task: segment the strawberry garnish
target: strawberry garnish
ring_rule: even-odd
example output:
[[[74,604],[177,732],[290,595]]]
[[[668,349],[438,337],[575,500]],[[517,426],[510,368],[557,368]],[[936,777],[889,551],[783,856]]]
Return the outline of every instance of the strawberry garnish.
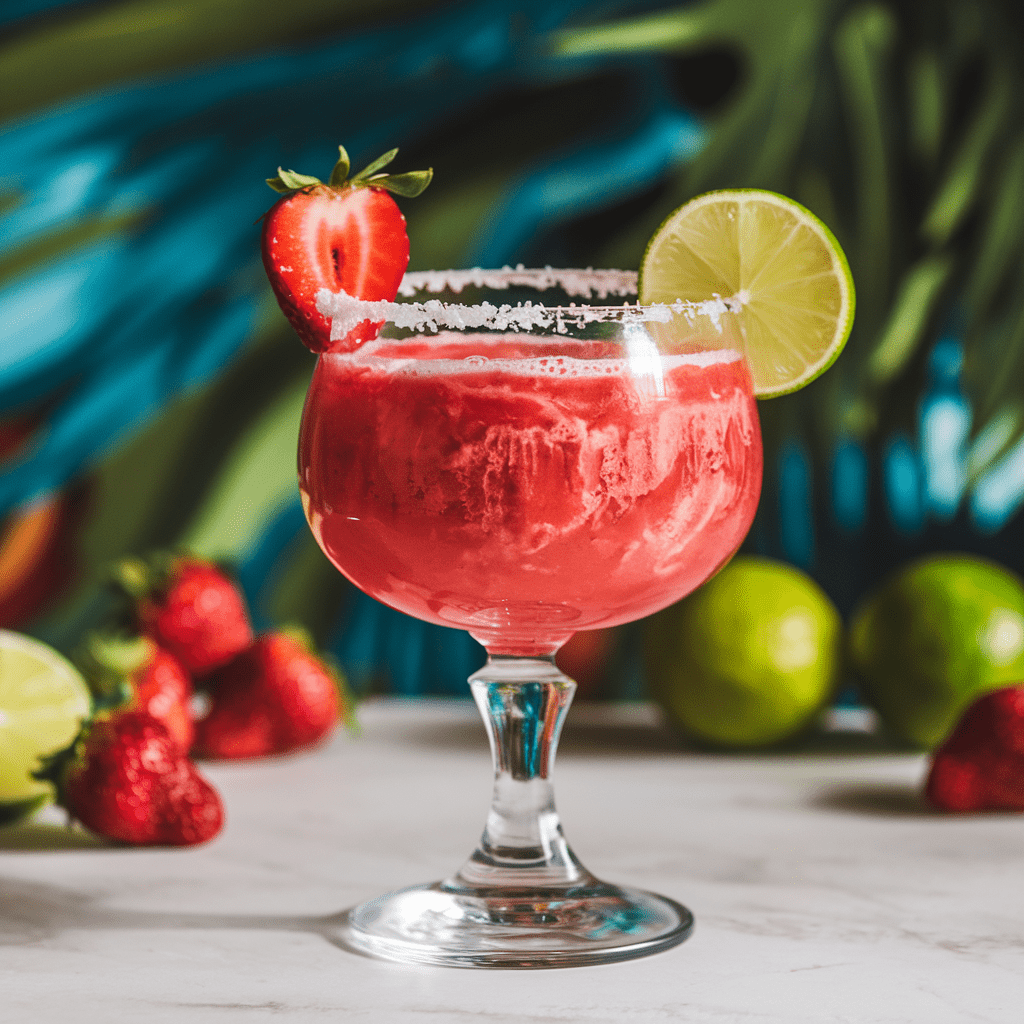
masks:
[[[926,783],[925,794],[931,803],[941,809],[961,812],[987,810],[1024,811],[1024,685],[1014,685],[985,693],[967,708],[948,737],[935,751]]]
[[[293,634],[280,631],[261,635],[249,648],[206,680],[211,703],[208,714],[197,722],[194,752],[201,757],[216,759],[236,759],[286,753],[317,744],[328,737],[338,723],[343,683],[339,675],[311,650],[307,642]]]
[[[223,807],[217,791],[205,780],[158,719],[146,712],[131,710],[99,714],[69,751],[63,752],[52,767],[58,792],[58,802],[90,831],[110,839],[134,845],[195,845],[212,839],[223,827]]]
[[[190,673],[201,676],[226,663],[251,643],[253,634],[244,597],[228,574],[213,562],[193,556],[158,553],[146,559],[124,559],[114,570],[115,579],[133,600],[137,627],[180,660]]]
[[[398,154],[395,148],[349,179],[350,162],[344,147],[339,146],[339,157],[326,184],[315,177],[279,168],[278,176],[266,182],[274,189],[285,194],[265,216],[262,237],[262,253],[265,269],[281,308],[304,344],[314,352],[349,351],[375,336],[381,327],[368,321],[356,326],[346,337],[331,342],[331,321],[317,309],[317,295],[323,288],[334,293],[342,290],[352,297],[367,300],[394,300],[409,261],[409,245],[405,219],[389,192],[410,198],[419,195],[431,181],[432,170],[393,175],[380,173]]]

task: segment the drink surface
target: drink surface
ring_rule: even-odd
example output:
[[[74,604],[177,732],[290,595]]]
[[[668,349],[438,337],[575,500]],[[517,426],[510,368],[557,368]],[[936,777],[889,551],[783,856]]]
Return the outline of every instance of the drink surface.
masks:
[[[495,341],[452,334],[423,341],[375,342],[350,355],[320,357],[307,398],[299,444],[299,484],[312,532],[332,563],[356,585],[385,604],[431,622],[467,629],[494,653],[548,654],[578,629],[613,625],[646,616],[684,596],[710,576],[740,545],[756,512],[762,469],[760,430],[748,370],[734,352],[624,359],[621,348],[607,343],[510,336]]]

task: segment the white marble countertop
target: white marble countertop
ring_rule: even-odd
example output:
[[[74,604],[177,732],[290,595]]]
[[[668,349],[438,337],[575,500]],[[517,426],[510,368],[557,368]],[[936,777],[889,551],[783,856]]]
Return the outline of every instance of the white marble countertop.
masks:
[[[554,774],[566,835],[585,864],[603,878],[668,894],[692,908],[698,920],[693,938],[668,952],[620,964],[562,970],[496,971],[409,967],[362,958],[330,944],[318,930],[317,919],[389,889],[438,878],[456,869],[477,841],[490,792],[490,763],[482,726],[470,701],[395,701],[363,706],[361,737],[339,736],[326,748],[303,756],[205,769],[224,797],[229,820],[221,838],[192,850],[113,849],[62,827],[57,812],[0,832],[0,1019],[6,1024],[117,1022],[347,1021],[410,1024],[605,1022],[617,1024],[776,1024],[847,1022],[946,1024],[1019,1024],[1024,1018],[1024,815],[952,817],[929,813],[918,800],[923,758],[878,750],[868,742],[840,741],[829,750],[726,757],[684,750],[662,730],[644,705],[573,707]]]

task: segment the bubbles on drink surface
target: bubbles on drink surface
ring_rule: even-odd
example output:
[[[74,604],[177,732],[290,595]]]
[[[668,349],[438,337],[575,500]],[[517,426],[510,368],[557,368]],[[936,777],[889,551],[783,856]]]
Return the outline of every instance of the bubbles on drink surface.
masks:
[[[660,380],[674,368],[685,366],[702,367],[739,361],[742,355],[735,349],[714,347],[666,355],[659,352],[654,341],[640,328],[626,334],[623,344],[596,344],[521,333],[500,335],[472,334],[445,331],[429,337],[403,340],[380,338],[366,344],[354,353],[328,354],[322,357],[330,362],[344,360],[405,376],[423,376],[501,372],[519,377],[559,377],[567,379],[619,376],[642,382]],[[664,387],[654,384],[654,394],[664,396]],[[650,390],[644,382],[644,392]]]

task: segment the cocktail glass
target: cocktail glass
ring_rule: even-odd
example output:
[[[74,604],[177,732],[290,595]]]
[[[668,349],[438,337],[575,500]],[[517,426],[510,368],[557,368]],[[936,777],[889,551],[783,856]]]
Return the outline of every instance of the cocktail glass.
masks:
[[[585,868],[565,841],[555,807],[551,775],[557,741],[575,686],[553,663],[556,651],[575,631],[635,621],[683,597],[720,568],[740,546],[754,516],[761,484],[762,452],[758,418],[737,318],[729,300],[642,307],[635,303],[636,275],[625,271],[519,270],[407,274],[396,303],[374,303],[321,291],[319,302],[339,339],[365,320],[384,324],[380,336],[350,353],[321,355],[307,397],[298,449],[300,489],[311,530],[333,564],[356,585],[387,605],[433,623],[464,628],[488,650],[487,664],[468,681],[490,737],[494,766],[493,800],[479,846],[453,877],[372,899],[347,913],[342,938],[349,946],[387,959],[475,967],[554,967],[625,960],[667,948],[687,938],[694,922],[689,911],[669,898],[601,881]]]

